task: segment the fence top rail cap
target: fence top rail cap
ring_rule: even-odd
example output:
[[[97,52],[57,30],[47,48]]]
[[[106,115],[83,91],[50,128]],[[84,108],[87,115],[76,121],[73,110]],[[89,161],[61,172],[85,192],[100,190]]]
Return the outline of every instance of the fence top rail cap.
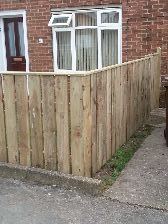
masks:
[[[44,76],[84,76],[88,73],[85,71],[70,71],[60,70],[56,72],[27,72],[11,71],[0,71],[0,74],[3,75],[35,75],[39,76],[37,75]]]
[[[10,71],[0,71],[0,75],[21,75],[21,76],[25,75],[29,75],[46,76],[67,76],[82,77],[91,75],[97,73],[109,70],[115,68],[125,66],[134,63],[146,60],[152,58],[154,56],[160,55],[159,54],[159,48],[157,52],[157,53],[150,54],[145,56],[145,57],[139,59],[126,62],[122,63],[123,64],[118,64],[105,67],[101,68],[102,69],[97,69],[89,71],[73,71],[63,70],[59,70],[55,72],[28,72]]]

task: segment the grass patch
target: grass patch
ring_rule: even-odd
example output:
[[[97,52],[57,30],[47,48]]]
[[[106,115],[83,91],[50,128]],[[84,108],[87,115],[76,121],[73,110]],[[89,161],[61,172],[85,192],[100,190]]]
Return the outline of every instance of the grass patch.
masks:
[[[128,162],[132,157],[137,150],[141,145],[147,136],[151,134],[152,130],[154,129],[152,126],[148,125],[144,125],[128,140],[126,144],[119,148],[113,156],[112,159],[107,162],[103,167],[95,176],[97,179],[101,179],[103,182],[103,184],[104,188],[105,188],[112,185],[125,167]]]

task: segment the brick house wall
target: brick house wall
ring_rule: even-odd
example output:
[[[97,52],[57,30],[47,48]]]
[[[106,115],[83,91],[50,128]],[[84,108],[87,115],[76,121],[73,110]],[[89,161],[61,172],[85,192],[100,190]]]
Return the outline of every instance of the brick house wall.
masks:
[[[0,0],[0,11],[5,10],[11,10],[22,9],[26,10],[27,14],[28,47],[28,50],[30,62],[30,71],[53,71],[53,63],[52,40],[52,34],[51,29],[48,25],[51,13],[51,9],[81,6],[91,6],[117,4],[122,4],[123,14],[123,30],[122,32],[123,38],[122,42],[123,46],[123,61],[140,58],[149,53],[155,52],[157,47],[162,47],[162,76],[168,75],[168,4],[168,0],[95,0],[91,1],[87,0]],[[43,44],[38,44],[38,38],[43,38],[44,42]]]

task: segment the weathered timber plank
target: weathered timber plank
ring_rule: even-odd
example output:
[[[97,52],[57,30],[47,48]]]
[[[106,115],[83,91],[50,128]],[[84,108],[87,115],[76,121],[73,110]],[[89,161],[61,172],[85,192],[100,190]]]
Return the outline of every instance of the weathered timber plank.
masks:
[[[18,140],[18,146],[20,159],[19,161],[21,165],[31,166],[30,165],[30,134],[29,121],[28,102],[27,82],[27,77],[25,76],[16,76],[15,79],[16,100],[16,112],[17,120]]]
[[[5,123],[4,112],[3,97],[2,82],[2,76],[0,76],[0,161],[3,162],[7,162],[7,151],[6,142]]]
[[[43,127],[44,147],[44,156],[45,168],[51,170],[57,170],[57,159],[56,140],[56,124],[55,105],[55,92],[54,94],[55,88],[55,83],[54,76],[43,76],[42,78],[41,76],[42,96],[42,110],[43,114],[42,119],[43,123]]]
[[[142,62],[140,65],[140,70],[138,78],[139,76],[139,113],[140,119],[139,120],[141,125],[143,121],[143,91],[142,87],[143,73],[144,65]]]
[[[70,77],[70,101],[71,121],[71,149],[72,169],[72,174],[84,176],[84,159],[83,140],[82,142],[83,134],[83,98],[82,81],[80,77]]]
[[[78,78],[80,77],[71,77],[70,80],[70,99],[71,121],[71,146],[72,168],[72,174],[86,176],[90,176],[91,174],[91,120],[90,97],[90,77]]]
[[[97,75],[97,147],[98,159],[97,166],[99,170],[107,160],[107,132],[106,128],[107,116],[107,87],[106,89],[107,81],[107,76],[102,72]]]
[[[116,111],[116,124],[115,129],[116,127],[115,134],[116,144],[116,148],[117,150],[120,146],[120,141],[121,131],[121,127],[120,129],[121,125],[120,123],[121,121],[121,88],[120,83],[121,85],[121,80],[120,67],[117,67],[115,73],[116,71],[115,84],[115,89],[116,105],[115,103]]]
[[[112,154],[112,71],[110,69],[106,72],[107,80],[107,88],[106,86],[107,90],[107,121],[106,119],[107,125],[107,160],[109,160],[111,158]]]
[[[91,74],[91,113],[92,129],[92,134],[91,132],[92,140],[92,171],[92,175],[94,175],[97,171],[97,153],[97,84],[96,82],[97,78],[97,74],[93,74],[92,76]]]
[[[16,115],[15,96],[14,77],[13,75],[9,75],[7,76],[3,76],[4,92],[4,96],[5,114],[6,132],[7,145],[8,149],[8,159],[9,163],[19,163],[19,159],[18,142],[17,134]]]
[[[121,121],[122,128],[121,126],[122,130],[122,136],[121,145],[125,143],[126,141],[126,133],[127,117],[127,87],[128,89],[127,84],[127,65],[126,65],[122,67],[122,72],[121,70],[122,78],[121,76],[122,80],[122,95],[123,101],[122,99],[123,104],[122,111],[122,123]]]
[[[127,139],[129,139],[131,135],[131,127],[132,129],[131,122],[132,124],[131,119],[131,76],[132,68],[132,64],[129,64],[127,67],[128,71],[127,69],[127,97],[128,95],[127,100]]]
[[[41,93],[40,76],[29,76],[28,82],[29,84],[29,107],[30,125],[31,145],[31,160],[32,166],[44,168],[43,151],[43,139],[42,120],[41,100]]]
[[[137,62],[133,63],[132,70],[132,83],[131,81],[132,89],[131,87],[132,91],[132,96],[131,94],[132,102],[132,130],[131,135],[133,135],[133,134],[136,130],[136,124],[137,126],[136,119],[136,99],[137,101],[136,96],[137,87],[136,82],[136,63]]]
[[[116,130],[116,96],[115,92],[116,94],[116,90],[115,86],[116,88],[115,81],[116,77],[116,73],[115,70],[117,70],[113,68],[112,71],[112,126],[111,124],[112,130],[112,156],[115,153],[116,149],[116,140],[115,136]]]
[[[139,118],[139,64],[137,61],[135,64],[135,74],[136,86],[135,101],[135,112],[136,126],[136,130],[140,127]]]
[[[91,93],[90,95],[91,89],[91,81],[89,76],[87,77],[83,77],[82,80],[83,98],[83,138],[84,156],[84,175],[88,177],[92,176],[91,175]]]
[[[68,90],[68,78],[64,76],[60,77],[57,76],[55,79],[56,86],[55,90],[56,94],[56,117],[57,137],[57,146],[58,166],[58,170],[65,173],[70,173],[70,151],[69,136],[70,132],[69,121],[69,113]]]

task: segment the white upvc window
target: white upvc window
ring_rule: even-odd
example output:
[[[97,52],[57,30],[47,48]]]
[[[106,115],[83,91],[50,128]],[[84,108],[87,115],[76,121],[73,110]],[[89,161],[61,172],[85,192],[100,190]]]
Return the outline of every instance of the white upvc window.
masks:
[[[71,12],[58,14],[53,14],[49,23],[52,28],[53,34],[53,42],[54,64],[55,70],[61,69],[62,70],[84,71],[93,70],[99,68],[105,67],[111,65],[121,63],[122,25],[122,12],[120,8],[109,8],[105,9],[79,10]]]
[[[64,14],[60,15],[52,15],[51,19],[50,20],[48,25],[51,27],[67,27],[69,26],[72,19],[72,14]]]

